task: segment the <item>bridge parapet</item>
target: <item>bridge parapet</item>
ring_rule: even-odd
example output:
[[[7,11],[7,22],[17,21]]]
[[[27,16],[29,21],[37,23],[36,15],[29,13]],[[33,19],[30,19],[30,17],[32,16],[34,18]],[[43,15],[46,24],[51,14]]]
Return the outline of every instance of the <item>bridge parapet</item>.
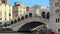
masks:
[[[24,24],[34,21],[45,23],[49,24],[49,20],[47,19],[45,19],[41,17],[42,18],[36,17],[32,17],[27,19],[26,19],[14,24],[10,26],[8,26],[8,28],[12,28],[14,32],[15,31],[16,31],[24,25]],[[6,26],[6,28],[7,28],[7,27]]]
[[[49,20],[38,15],[33,12],[28,12],[28,13],[17,17],[12,20],[9,21],[9,24],[6,25],[9,25],[4,28],[12,28],[14,32],[15,31],[16,31],[24,25],[24,24],[34,21],[45,23],[49,24]],[[7,23],[8,23],[8,22],[7,21]]]

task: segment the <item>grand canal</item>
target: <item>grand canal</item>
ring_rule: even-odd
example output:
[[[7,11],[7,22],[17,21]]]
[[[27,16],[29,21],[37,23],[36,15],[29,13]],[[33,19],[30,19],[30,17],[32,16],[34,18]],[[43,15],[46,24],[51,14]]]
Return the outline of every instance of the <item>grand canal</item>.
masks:
[[[0,33],[1,34],[33,34],[31,33]]]

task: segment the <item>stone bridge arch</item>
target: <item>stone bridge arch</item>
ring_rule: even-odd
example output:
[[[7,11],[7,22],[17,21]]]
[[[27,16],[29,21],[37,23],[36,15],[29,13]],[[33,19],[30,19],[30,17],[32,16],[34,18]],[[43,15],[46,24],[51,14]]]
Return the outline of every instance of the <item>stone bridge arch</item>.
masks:
[[[22,26],[18,29],[18,33],[19,32],[23,31],[22,32],[28,31],[29,33],[31,28],[32,29],[43,24],[44,24],[44,23],[36,21],[32,21],[32,22],[27,23]]]
[[[28,22],[32,22],[36,21],[34,22],[39,22],[42,23],[40,22],[45,23],[49,23],[49,20],[41,17],[40,16],[36,16],[36,18],[34,13],[29,13],[24,15],[19,16],[11,21],[11,22],[10,26],[6,26],[9,28],[12,28],[14,30],[12,31],[17,31],[23,29],[21,28],[25,27],[25,23],[26,25],[31,23]],[[29,25],[27,26],[32,26],[30,25]],[[39,24],[40,23],[38,23],[38,24]],[[11,26],[11,24],[12,24],[12,25]],[[28,27],[28,29],[29,29],[29,28]],[[28,31],[28,30],[27,29],[27,31]]]

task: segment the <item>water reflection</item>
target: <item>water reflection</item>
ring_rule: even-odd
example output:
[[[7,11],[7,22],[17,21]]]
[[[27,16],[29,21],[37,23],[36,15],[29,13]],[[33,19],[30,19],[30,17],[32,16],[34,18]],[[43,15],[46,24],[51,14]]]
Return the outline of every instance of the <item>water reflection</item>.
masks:
[[[32,34],[30,33],[0,33],[1,34]]]

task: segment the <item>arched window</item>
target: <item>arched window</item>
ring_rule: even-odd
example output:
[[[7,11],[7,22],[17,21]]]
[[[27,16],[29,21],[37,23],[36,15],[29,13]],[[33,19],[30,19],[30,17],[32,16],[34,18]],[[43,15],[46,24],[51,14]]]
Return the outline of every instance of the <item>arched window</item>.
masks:
[[[20,20],[20,18],[18,18],[18,23]]]
[[[28,18],[28,15],[25,15],[25,18]]]
[[[29,17],[32,17],[32,13],[29,13]]]
[[[21,20],[24,20],[24,17],[22,15]]]
[[[47,12],[47,16],[46,16],[48,20],[50,18],[50,14],[51,13]]]
[[[42,17],[45,18],[46,18],[46,15],[44,11],[42,13]]]
[[[14,23],[17,23],[17,20],[15,18]]]

